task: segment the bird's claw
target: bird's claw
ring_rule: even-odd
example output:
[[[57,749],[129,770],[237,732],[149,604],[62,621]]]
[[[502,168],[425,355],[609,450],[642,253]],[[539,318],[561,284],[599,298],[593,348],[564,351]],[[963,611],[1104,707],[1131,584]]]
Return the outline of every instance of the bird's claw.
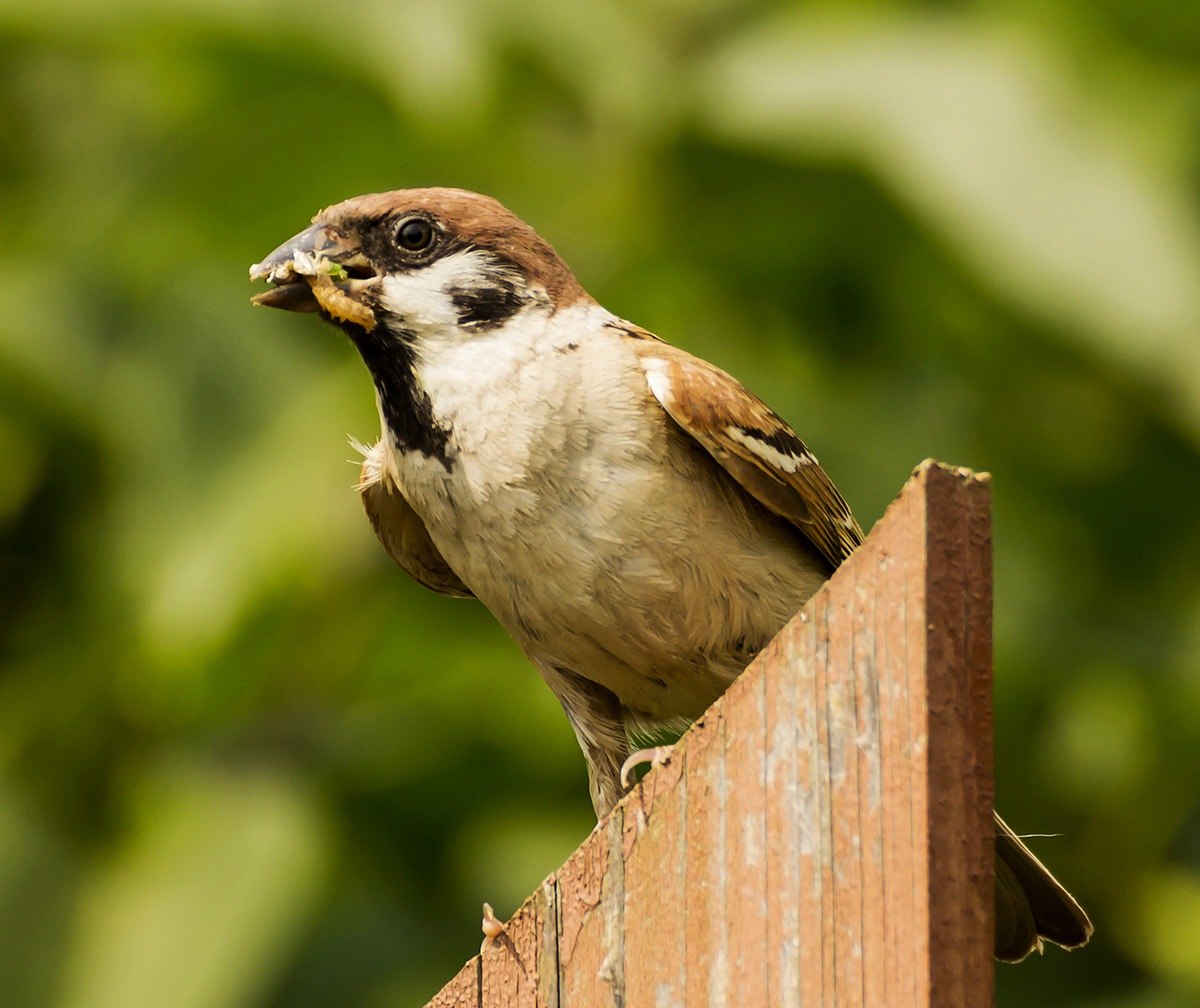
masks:
[[[495,917],[492,906],[485,901],[482,906],[482,919],[481,926],[484,937],[479,950],[482,955],[504,931],[504,924]]]
[[[661,766],[668,762],[674,751],[674,746],[659,746],[635,751],[623,763],[620,776],[622,787],[627,790],[630,786],[629,776],[634,769],[641,764],[649,762],[653,768]]]

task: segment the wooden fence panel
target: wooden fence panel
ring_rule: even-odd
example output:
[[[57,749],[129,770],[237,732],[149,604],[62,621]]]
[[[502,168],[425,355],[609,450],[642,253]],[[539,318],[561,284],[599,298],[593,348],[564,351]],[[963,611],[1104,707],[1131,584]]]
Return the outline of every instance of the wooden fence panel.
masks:
[[[992,920],[993,904],[990,491],[986,477],[925,462],[861,547],[681,741],[668,764],[653,771],[519,909],[504,931],[429,1004],[438,1008],[607,1008],[795,1006],[799,1008],[986,1008],[993,1003]]]

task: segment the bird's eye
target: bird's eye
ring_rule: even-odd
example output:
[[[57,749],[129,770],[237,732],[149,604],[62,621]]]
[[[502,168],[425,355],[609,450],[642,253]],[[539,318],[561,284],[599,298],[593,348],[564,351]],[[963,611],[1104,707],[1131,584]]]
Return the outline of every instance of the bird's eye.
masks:
[[[428,248],[432,242],[434,234],[432,226],[426,221],[421,219],[411,219],[403,222],[397,227],[395,239],[398,246],[406,251],[419,252]]]

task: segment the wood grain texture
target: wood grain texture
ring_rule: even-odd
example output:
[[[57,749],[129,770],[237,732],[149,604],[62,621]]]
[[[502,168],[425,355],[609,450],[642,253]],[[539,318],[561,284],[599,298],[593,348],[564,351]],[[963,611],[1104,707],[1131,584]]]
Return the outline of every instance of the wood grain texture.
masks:
[[[479,953],[482,966],[481,1003],[498,1008],[555,1008],[559,1004],[557,957],[557,884],[551,877],[530,896],[505,927],[504,932]]]
[[[686,844],[682,829],[684,792],[678,783],[682,774],[682,761],[674,759],[654,772],[652,780],[631,800],[623,803],[623,849],[625,861],[624,958],[625,1003],[629,1005],[683,1004],[685,989],[685,917],[677,899],[664,900],[658,881],[660,874],[677,881],[686,877]]]
[[[428,1004],[427,1008],[478,1008],[480,1001],[480,958],[475,956],[460,971]]]
[[[429,1003],[433,1007],[592,1008],[791,1006],[798,1008],[985,1008],[993,1004],[992,926],[991,593],[990,490],[986,477],[925,462],[859,549],[680,742],[668,764],[653,770],[518,911],[501,937]]]

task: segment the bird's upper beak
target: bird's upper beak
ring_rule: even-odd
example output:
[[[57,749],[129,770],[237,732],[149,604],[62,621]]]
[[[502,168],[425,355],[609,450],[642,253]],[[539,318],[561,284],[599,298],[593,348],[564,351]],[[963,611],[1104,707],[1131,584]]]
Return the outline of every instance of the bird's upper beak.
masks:
[[[265,280],[273,285],[271,289],[254,296],[251,303],[296,312],[316,312],[324,308],[338,320],[362,322],[360,318],[346,318],[348,302],[369,314],[369,310],[357,300],[357,295],[378,282],[379,278],[354,239],[338,227],[318,222],[282,244],[261,261],[250,267],[250,279]]]

